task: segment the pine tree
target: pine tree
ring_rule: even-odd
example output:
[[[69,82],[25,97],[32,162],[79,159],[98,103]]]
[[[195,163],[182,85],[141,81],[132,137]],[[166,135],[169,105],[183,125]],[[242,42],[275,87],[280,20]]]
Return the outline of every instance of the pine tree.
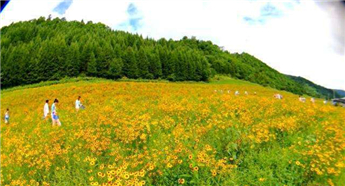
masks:
[[[153,52],[150,56],[150,63],[149,70],[151,74],[152,74],[155,79],[163,77],[162,76],[162,68],[158,54],[154,53]]]
[[[88,61],[87,67],[87,71],[88,75],[92,76],[96,76],[98,72],[97,69],[97,64],[95,56],[93,52],[92,52],[90,56],[89,63]]]
[[[125,57],[124,58],[124,62],[123,71],[125,76],[129,78],[136,78],[138,77],[138,73],[137,62],[135,54],[132,48],[133,47],[128,47],[126,53]]]
[[[109,64],[112,59],[113,58],[115,57],[113,51],[113,50],[110,44],[104,40],[102,40],[100,44],[101,45],[96,46],[97,54],[97,60],[98,72],[100,76],[106,76],[107,72],[109,68]]]
[[[114,57],[118,58],[122,58],[122,54],[123,56],[122,52],[121,47],[119,44],[115,44],[114,49]]]
[[[75,41],[74,44],[73,42],[69,48],[67,48],[66,57],[66,62],[65,60],[66,66],[66,72],[69,77],[75,77],[79,74],[80,66],[80,60],[79,47],[77,43]]]
[[[108,73],[111,78],[116,78],[116,79],[121,77],[122,75],[122,73],[123,63],[121,58],[113,58],[110,62],[109,71]]]
[[[196,67],[195,63],[197,62],[198,53],[197,53],[193,51],[189,51],[188,53],[187,51],[186,58],[186,68],[187,66],[186,73],[186,79],[189,80],[197,80],[198,78],[196,76]]]
[[[179,81],[183,81],[187,79],[187,69],[186,60],[187,62],[186,58],[185,53],[181,51],[179,51],[178,54],[178,60],[176,61],[175,68],[176,80]]]
[[[138,74],[140,78],[148,79],[152,78],[152,74],[149,73],[149,63],[146,53],[143,48],[141,48],[138,53],[138,72],[139,72]]]
[[[171,81],[176,81],[176,73],[175,75],[176,66],[178,62],[179,58],[178,60],[178,53],[177,51],[173,51],[170,56],[168,63],[167,62],[165,67],[166,71],[166,78]]]
[[[201,66],[200,72],[201,70],[201,78],[199,80],[203,81],[207,81],[209,78],[210,77],[212,76],[211,70],[214,70],[210,68],[210,65],[205,57],[201,57],[200,62],[199,62]]]
[[[173,68],[171,64],[170,63],[168,55],[168,49],[165,47],[163,47],[159,46],[158,48],[160,60],[162,67],[162,74],[163,78],[167,78],[169,75],[173,73]],[[167,42],[164,40],[163,40],[159,40],[163,43]]]

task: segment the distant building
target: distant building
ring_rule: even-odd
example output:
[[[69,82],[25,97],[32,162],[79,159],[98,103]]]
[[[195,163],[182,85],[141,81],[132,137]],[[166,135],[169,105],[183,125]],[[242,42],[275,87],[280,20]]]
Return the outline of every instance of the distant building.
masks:
[[[340,98],[332,99],[333,106],[334,105],[336,105],[337,104],[342,106],[345,107],[345,96],[344,98]]]

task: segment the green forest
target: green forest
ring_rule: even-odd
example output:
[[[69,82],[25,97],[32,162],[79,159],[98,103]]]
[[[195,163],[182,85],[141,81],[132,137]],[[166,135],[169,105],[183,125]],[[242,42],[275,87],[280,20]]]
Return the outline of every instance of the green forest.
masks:
[[[318,97],[324,97],[328,99],[331,98],[333,98],[333,96],[338,97],[345,97],[338,91],[340,90],[334,90],[328,89],[319,85],[317,85],[310,81],[302,77],[298,77],[289,75],[286,75],[295,81],[299,83],[304,86],[304,92],[305,90],[306,94]]]
[[[5,88],[51,80],[57,80],[67,77],[75,77],[82,76],[99,77],[111,79],[116,79],[125,77],[133,79],[165,79],[171,81],[207,81],[216,74],[221,74],[271,87],[276,89],[289,91],[298,94],[309,94],[313,96],[328,96],[322,93],[307,91],[304,85],[273,69],[252,55],[245,53],[230,53],[209,41],[198,40],[194,37],[190,38],[184,37],[180,40],[173,40],[145,38],[137,34],[133,34],[122,31],[116,31],[101,23],[70,21],[58,18],[53,19],[42,17],[29,21],[14,23],[1,29],[1,88]]]

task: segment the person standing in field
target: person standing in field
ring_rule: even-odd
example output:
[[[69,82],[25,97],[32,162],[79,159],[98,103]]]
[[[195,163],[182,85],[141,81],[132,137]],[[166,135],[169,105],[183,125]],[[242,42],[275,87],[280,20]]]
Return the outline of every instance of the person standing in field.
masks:
[[[55,99],[53,104],[52,105],[51,109],[52,121],[52,125],[54,126],[56,125],[61,126],[61,123],[57,114],[57,111],[56,106],[59,102],[58,99]]]
[[[46,100],[46,102],[44,106],[44,118],[42,119],[46,119],[49,117],[47,117],[49,113],[49,100]]]
[[[279,94],[275,94],[274,97],[277,99],[283,99],[283,96]]]
[[[82,107],[80,99],[81,99],[81,96],[78,96],[78,98],[75,103],[75,107],[78,112],[81,107]]]
[[[5,123],[8,124],[9,122],[9,110],[7,107],[5,115]]]

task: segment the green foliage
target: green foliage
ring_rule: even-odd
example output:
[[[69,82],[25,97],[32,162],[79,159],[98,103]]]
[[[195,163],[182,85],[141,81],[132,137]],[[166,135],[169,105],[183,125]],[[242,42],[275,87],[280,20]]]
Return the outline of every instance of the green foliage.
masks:
[[[98,71],[97,70],[97,65],[95,56],[93,52],[92,52],[90,56],[89,62],[87,67],[87,71],[90,76],[96,76]]]
[[[137,59],[132,48],[133,47],[128,47],[124,58],[124,73],[126,77],[131,78],[137,78],[138,76]]]
[[[328,99],[333,98],[333,96],[339,98],[342,96],[336,91],[333,92],[333,90],[329,89],[326,88],[316,84],[302,77],[298,77],[289,75],[285,75],[290,78],[296,82],[302,85],[304,89],[306,94],[316,97],[322,97]]]
[[[138,62],[138,71],[139,77],[146,79],[152,79],[152,74],[149,73],[149,61],[145,51],[141,48],[138,53],[138,58],[137,56]]]
[[[162,75],[162,68],[160,60],[158,55],[154,53],[153,53],[149,55],[150,62],[149,67],[149,71],[152,75],[154,79],[157,79],[161,77]]]
[[[2,88],[6,88],[50,80],[57,80],[66,77],[75,77],[85,75],[112,79],[126,77],[133,79],[165,79],[173,81],[207,81],[217,74],[224,75],[260,84],[266,86],[299,94],[308,94],[315,95],[313,91],[309,91],[301,83],[294,81],[268,66],[258,59],[246,53],[238,54],[232,54],[215,45],[210,41],[204,41],[198,40],[194,37],[190,38],[185,37],[178,41],[162,39],[156,41],[136,34],[132,34],[121,31],[114,31],[100,23],[95,24],[91,22],[66,21],[58,18],[52,19],[41,18],[34,20],[16,23],[1,28],[1,66]]]
[[[112,78],[120,78],[122,74],[123,63],[121,58],[115,58],[110,62],[109,71],[109,77]]]

